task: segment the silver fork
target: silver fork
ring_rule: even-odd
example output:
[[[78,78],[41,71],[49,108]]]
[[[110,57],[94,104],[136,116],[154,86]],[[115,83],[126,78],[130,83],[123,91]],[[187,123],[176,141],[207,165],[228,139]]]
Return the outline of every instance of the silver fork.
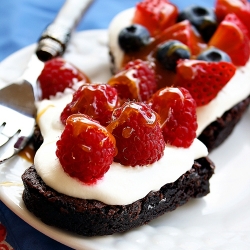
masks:
[[[24,148],[30,140],[33,134],[35,125],[36,124],[35,117],[36,114],[35,101],[38,97],[38,90],[36,87],[36,81],[43,68],[44,62],[52,58],[63,54],[69,41],[72,32],[80,20],[82,16],[93,1],[94,0],[67,0],[58,14],[53,23],[48,26],[42,34],[38,42],[38,46],[32,55],[24,72],[19,81],[11,84],[0,90],[0,164],[3,163],[24,149]]]
[[[12,84],[6,87],[0,91],[0,125],[1,123],[0,132],[0,145],[1,149],[0,160],[0,164],[4,162],[9,159],[23,149],[26,145],[30,139],[33,133],[35,124],[35,113],[34,96],[32,87],[29,82],[24,82],[20,84]],[[11,101],[15,99],[15,102]]]

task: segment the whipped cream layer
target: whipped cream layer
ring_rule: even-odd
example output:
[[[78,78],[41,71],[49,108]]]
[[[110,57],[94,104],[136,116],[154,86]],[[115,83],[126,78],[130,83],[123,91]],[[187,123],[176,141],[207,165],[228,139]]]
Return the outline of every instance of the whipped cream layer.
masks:
[[[243,67],[239,67],[233,77],[224,87],[215,98],[208,104],[197,108],[197,119],[198,123],[197,136],[199,136],[206,127],[211,123],[224,114],[224,112],[228,110],[241,101],[248,97],[250,93],[250,61]],[[119,70],[122,66],[123,56],[124,58],[124,53],[121,49],[118,43],[118,36],[121,30],[127,26],[131,25],[134,14],[135,8],[131,8],[117,14],[110,24],[108,31],[109,41],[109,47],[112,54],[114,58],[114,67]]]
[[[124,205],[129,204],[145,196],[151,191],[157,191],[165,184],[173,182],[192,167],[194,160],[208,155],[206,147],[196,138],[192,144],[188,149],[166,146],[163,157],[157,162],[153,164],[141,167],[132,167],[124,166],[118,163],[113,163],[107,173],[94,185],[85,185],[78,180],[71,177],[65,173],[58,159],[55,154],[57,140],[59,139],[64,127],[60,121],[60,115],[65,105],[71,101],[72,97],[72,91],[68,90],[63,95],[59,95],[52,100],[45,100],[37,103],[38,111],[37,120],[42,134],[44,138],[44,142],[35,155],[34,163],[38,173],[47,185],[59,192],[76,198],[89,199],[95,199],[111,205]]]

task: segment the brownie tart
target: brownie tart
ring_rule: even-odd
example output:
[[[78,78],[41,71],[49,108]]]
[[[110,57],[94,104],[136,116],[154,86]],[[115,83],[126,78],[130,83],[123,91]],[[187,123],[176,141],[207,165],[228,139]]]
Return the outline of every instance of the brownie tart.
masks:
[[[77,70],[73,66],[65,67],[69,63],[58,57],[45,64],[45,68],[38,79],[42,94],[46,93],[37,104],[37,120],[38,126],[34,136],[36,152],[33,166],[26,170],[22,176],[24,185],[23,200],[27,208],[45,223],[86,236],[97,236],[123,232],[147,223],[153,219],[186,203],[189,199],[203,197],[209,193],[209,181],[214,173],[214,164],[207,158],[208,152],[204,144],[196,138],[197,123],[196,108],[196,103],[188,91],[184,88],[165,87],[163,91],[155,92],[147,103],[138,101],[128,101],[121,98],[117,89],[106,83],[92,83],[80,79],[74,86],[70,86],[69,81],[63,82],[64,69],[70,68],[77,75]],[[144,88],[143,95],[147,97],[156,84],[150,66],[138,63],[130,64],[138,81]],[[56,94],[50,93],[49,82],[51,77],[55,83],[59,77],[59,86],[65,85],[65,90],[59,90]]]

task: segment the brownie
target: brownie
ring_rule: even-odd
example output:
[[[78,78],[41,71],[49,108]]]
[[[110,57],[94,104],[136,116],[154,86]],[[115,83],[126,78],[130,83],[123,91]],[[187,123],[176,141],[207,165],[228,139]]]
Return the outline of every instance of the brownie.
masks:
[[[240,120],[247,109],[250,103],[250,96],[248,96],[248,97],[234,106],[223,114],[222,117],[217,118],[216,121],[213,122],[204,129],[198,138],[201,141],[205,144],[208,149],[209,153],[210,152],[215,148],[222,144],[225,140],[232,132],[235,126]]]
[[[40,129],[38,125],[36,125],[34,129],[34,131],[33,135],[31,139],[31,142],[34,148],[35,153],[38,149],[39,149],[43,142],[43,137],[41,133]]]
[[[23,183],[25,188],[23,194],[23,200],[28,210],[33,213],[42,220],[46,224],[54,226],[85,236],[98,236],[124,232],[147,223],[153,219],[167,212],[174,210],[178,207],[186,203],[189,199],[202,197],[209,193],[209,180],[214,173],[214,165],[209,158],[200,158],[194,162],[193,167],[174,182],[166,184],[158,191],[148,193],[145,197],[127,205],[108,205],[100,201],[75,198],[59,193],[46,185],[36,171],[34,166],[29,167],[22,176]]]

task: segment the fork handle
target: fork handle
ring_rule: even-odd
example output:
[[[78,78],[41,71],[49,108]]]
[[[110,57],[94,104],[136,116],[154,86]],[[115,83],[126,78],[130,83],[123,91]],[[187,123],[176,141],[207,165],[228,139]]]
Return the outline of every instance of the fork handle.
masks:
[[[40,38],[38,42],[38,46],[36,50],[37,57],[44,62],[50,60],[50,59],[63,54],[70,39],[71,35],[73,31],[88,8],[93,1],[94,0],[66,0],[66,1],[53,22],[45,29]]]

